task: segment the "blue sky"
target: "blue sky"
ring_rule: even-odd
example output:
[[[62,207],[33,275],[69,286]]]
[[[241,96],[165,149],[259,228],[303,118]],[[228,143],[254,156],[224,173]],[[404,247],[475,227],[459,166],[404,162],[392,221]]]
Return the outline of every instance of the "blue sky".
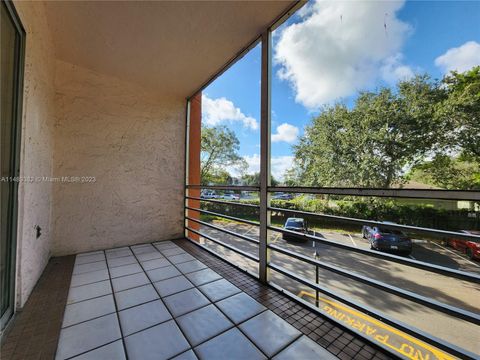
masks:
[[[293,162],[292,147],[303,133],[304,128],[324,106],[340,100],[351,105],[359,90],[372,89],[379,86],[393,86],[398,80],[410,77],[417,73],[428,73],[434,78],[439,78],[452,69],[462,71],[480,63],[480,2],[475,1],[461,2],[430,2],[426,1],[398,2],[367,2],[363,1],[337,2],[311,2],[273,33],[272,114],[272,174],[277,178],[282,178],[284,172]],[[259,171],[260,71],[261,49],[258,45],[203,91],[203,122],[207,125],[226,125],[235,132],[241,143],[240,154],[245,157],[250,166],[249,173]]]

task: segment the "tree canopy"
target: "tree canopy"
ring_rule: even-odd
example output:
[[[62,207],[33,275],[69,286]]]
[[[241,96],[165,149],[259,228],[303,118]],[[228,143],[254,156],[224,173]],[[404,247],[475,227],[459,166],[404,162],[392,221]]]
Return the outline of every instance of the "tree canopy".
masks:
[[[212,183],[223,184],[231,184],[232,178],[227,169],[229,167],[238,167],[242,169],[246,167],[246,161],[238,154],[239,146],[239,141],[234,132],[223,126],[215,127],[202,127],[201,138],[201,184],[208,184]]]
[[[470,70],[463,73],[453,72],[445,77],[442,83],[443,87],[442,89],[446,94],[445,98],[438,104],[436,115],[446,126],[444,136],[445,146],[450,149],[466,155],[479,161],[480,157],[480,65]]]
[[[407,182],[412,169],[419,169],[423,163],[422,171],[435,171],[431,178],[438,186],[450,188],[454,186],[441,181],[446,172],[453,173],[460,167],[466,172],[473,171],[477,176],[480,147],[480,66],[461,74],[453,72],[441,81],[432,80],[426,75],[399,82],[394,89],[383,87],[375,91],[361,92],[351,108],[342,103],[326,106],[306,129],[304,135],[294,149],[296,167],[286,174],[286,183],[313,186],[351,186],[387,188]]]
[[[247,186],[259,186],[260,184],[260,174],[261,173],[257,172],[253,174],[244,174],[241,179],[243,184]],[[279,181],[274,178],[275,177],[271,176],[271,186],[277,186],[279,185]]]

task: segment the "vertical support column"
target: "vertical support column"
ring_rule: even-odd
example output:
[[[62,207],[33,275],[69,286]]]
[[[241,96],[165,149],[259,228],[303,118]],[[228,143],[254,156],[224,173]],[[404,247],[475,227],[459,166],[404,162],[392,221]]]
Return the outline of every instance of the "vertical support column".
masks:
[[[267,190],[271,183],[270,164],[270,143],[271,139],[270,122],[270,117],[271,111],[270,107],[271,75],[271,32],[268,30],[263,33],[261,38],[262,44],[261,79],[261,133],[260,156],[260,224],[259,253],[259,278],[262,283],[267,283],[269,270],[267,266],[269,261],[268,236],[268,230],[267,228],[270,224],[270,213],[268,209],[270,205],[270,197]]]
[[[201,92],[190,98],[187,131],[187,147],[188,151],[187,170],[187,184],[192,185],[198,185],[201,181],[201,166],[200,162],[201,144],[201,103],[202,95]],[[188,189],[187,187],[186,193],[188,196],[200,198],[200,189]],[[200,201],[187,199],[185,203],[190,207],[195,208],[200,208]],[[200,213],[195,211],[187,210],[186,213],[189,217],[196,219],[200,219]],[[195,222],[186,220],[186,224],[192,229],[199,230],[201,225]],[[191,233],[186,234],[191,240],[199,241],[199,237],[196,233]]]

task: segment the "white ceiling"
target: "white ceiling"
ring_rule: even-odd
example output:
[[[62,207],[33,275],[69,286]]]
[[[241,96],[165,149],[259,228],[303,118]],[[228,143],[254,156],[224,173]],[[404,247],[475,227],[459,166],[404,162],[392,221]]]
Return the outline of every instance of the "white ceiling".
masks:
[[[47,1],[46,6],[48,19],[54,38],[56,55],[59,59],[127,80],[152,89],[160,95],[164,95],[185,97],[189,96],[213,75],[237,53],[246,46],[281,14],[293,5],[293,1],[62,1]]]

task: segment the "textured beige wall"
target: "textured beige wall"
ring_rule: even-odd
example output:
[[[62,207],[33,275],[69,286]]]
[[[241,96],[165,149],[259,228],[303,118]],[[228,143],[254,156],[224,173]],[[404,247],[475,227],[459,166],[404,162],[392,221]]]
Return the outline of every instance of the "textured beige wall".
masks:
[[[53,130],[55,110],[55,101],[54,83],[55,69],[54,52],[51,34],[48,27],[43,3],[16,1],[15,5],[26,31],[26,41],[24,93],[22,127],[21,166],[20,174],[24,177],[51,177],[53,166]],[[17,247],[17,306],[22,307],[28,297],[49,259],[52,234],[51,221],[52,184],[48,182],[35,182],[31,183],[19,183],[19,201]],[[36,240],[35,224],[42,228],[42,235]]]
[[[58,60],[56,64],[56,104],[54,170],[54,177],[89,176],[95,177],[95,183],[55,183],[53,207],[54,228],[53,255],[59,255],[178,237],[182,235],[183,203],[185,99],[159,99],[135,85]]]
[[[96,183],[75,183],[40,181],[20,183],[17,246],[17,307],[23,306],[51,256],[178,237],[182,235],[183,199],[185,99],[158,98],[135,85],[76,66],[55,59],[51,32],[46,21],[44,2],[15,1],[15,5],[26,31],[25,82],[22,127],[21,176],[52,178],[72,176],[94,176]],[[42,227],[42,236],[36,240],[35,224]]]

